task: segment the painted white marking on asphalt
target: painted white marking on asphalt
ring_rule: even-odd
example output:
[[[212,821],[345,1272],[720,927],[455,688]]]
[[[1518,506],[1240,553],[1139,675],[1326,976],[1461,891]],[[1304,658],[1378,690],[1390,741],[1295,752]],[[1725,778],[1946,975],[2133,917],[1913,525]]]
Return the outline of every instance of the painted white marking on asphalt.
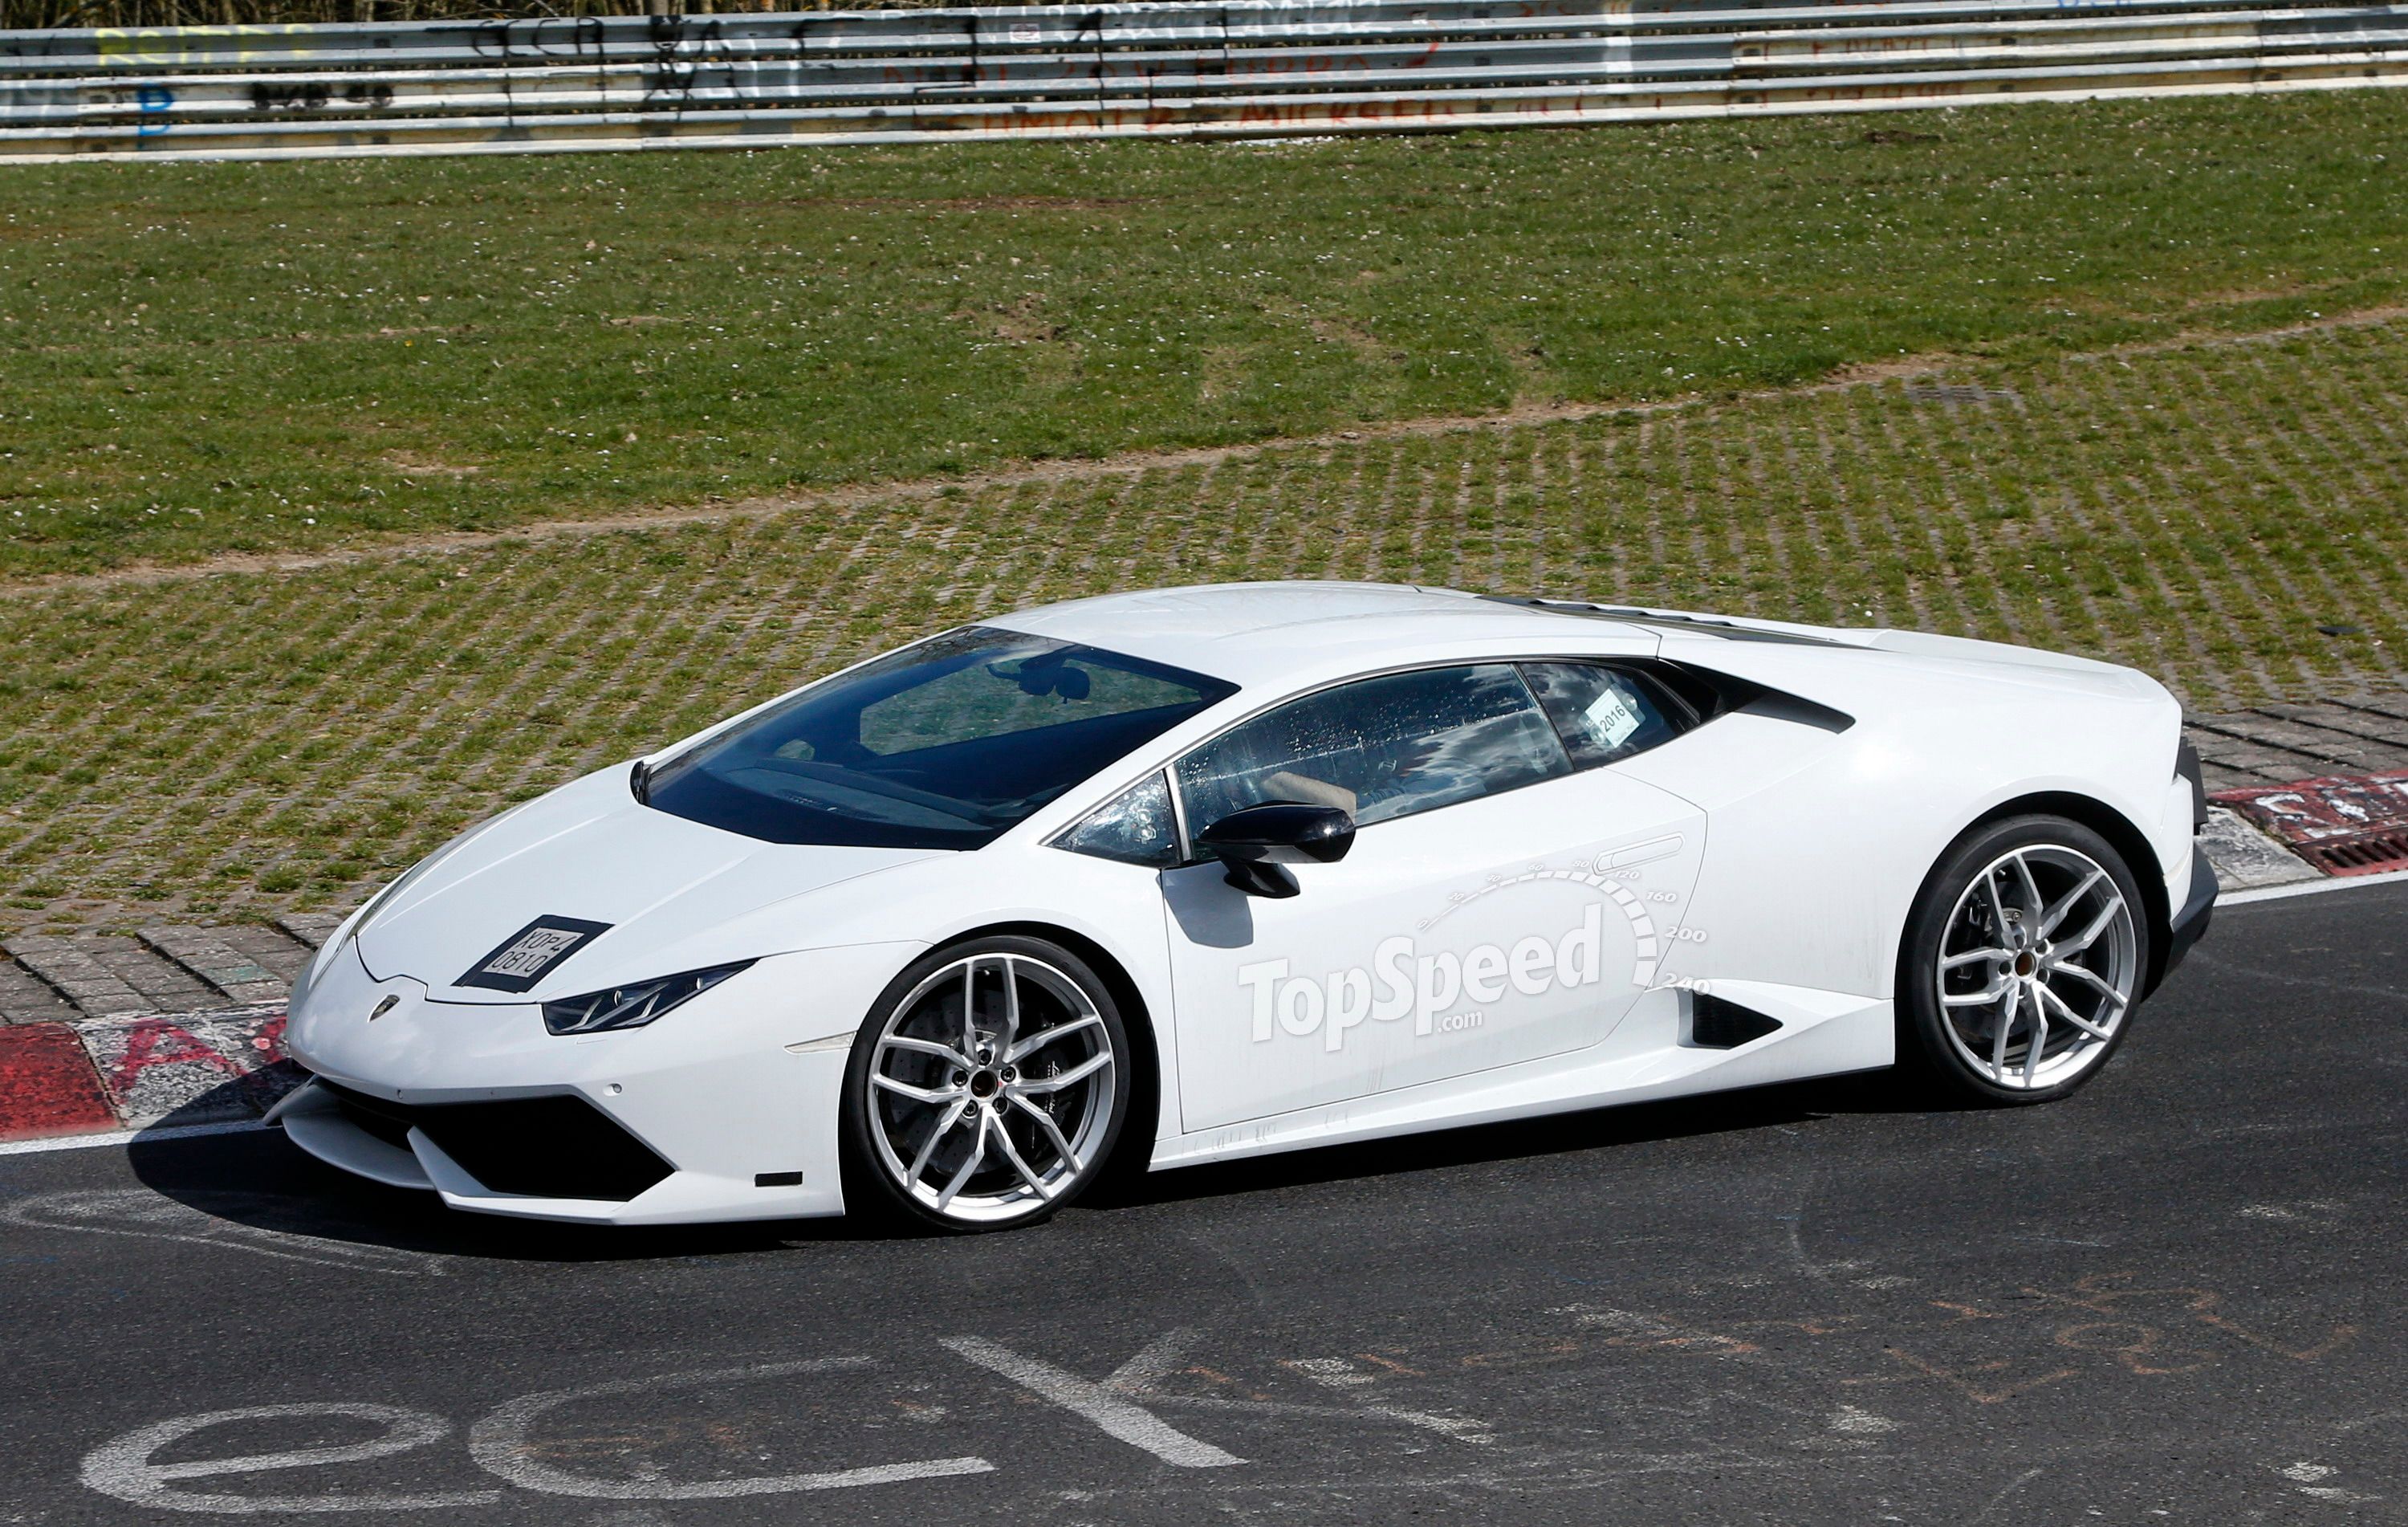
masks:
[[[540,1449],[528,1433],[541,1417],[574,1403],[677,1388],[763,1380],[797,1375],[859,1370],[874,1365],[871,1358],[848,1356],[623,1380],[533,1395],[510,1402],[475,1424],[469,1434],[469,1453],[479,1466],[522,1489],[552,1495],[617,1500],[703,1500],[826,1490],[993,1472],[996,1466],[982,1457],[968,1456],[792,1475],[683,1483],[656,1479],[608,1479],[574,1473],[536,1460]]]
[[[1140,1396],[1179,1368],[1188,1348],[1199,1335],[1193,1328],[1176,1328],[1151,1342],[1102,1381],[1102,1386]]]
[[[259,1131],[268,1127],[254,1119],[219,1123],[123,1131],[22,1141],[0,1143],[0,1156],[45,1153],[72,1150],[112,1147],[222,1134]]]
[[[2219,910],[2231,906],[2378,886],[2408,883],[2408,870],[2364,875],[2333,877],[2311,882],[2258,888],[2218,896],[2216,906]]]
[[[1321,1358],[1286,1360],[1285,1365],[1312,1379],[1315,1383],[1333,1389],[1348,1389],[1370,1386],[1376,1382],[1374,1376],[1358,1371],[1354,1363],[1344,1359]]]
[[[494,1504],[503,1498],[500,1491],[483,1490],[413,1493],[336,1493],[292,1497],[209,1494],[173,1488],[174,1482],[219,1476],[365,1462],[392,1456],[438,1442],[452,1431],[449,1421],[433,1414],[375,1404],[331,1402],[245,1407],[179,1418],[139,1429],[95,1448],[82,1460],[81,1480],[93,1490],[137,1505],[166,1510],[219,1514],[276,1514],[308,1512],[455,1508]],[[376,1422],[389,1428],[383,1436],[358,1443],[309,1447],[280,1452],[153,1464],[152,1456],[173,1442],[221,1424],[296,1417],[330,1417]]]
[[[402,1275],[443,1275],[449,1260],[442,1256],[392,1247],[320,1239],[248,1225],[221,1217],[148,1188],[74,1190],[36,1195],[0,1208],[0,1220],[32,1228],[161,1240],[220,1247],[280,1260]],[[230,1195],[226,1204],[272,1203],[258,1195]]]
[[[1356,1408],[1354,1414],[1389,1419],[1438,1433],[1464,1442],[1484,1446],[1496,1440],[1492,1431],[1484,1422],[1466,1417],[1406,1409],[1381,1404],[1366,1404]],[[1283,1359],[1283,1364],[1326,1388],[1341,1390],[1357,1390],[1377,1385],[1380,1376],[1359,1372],[1347,1359]]]
[[[1182,1327],[1158,1337],[1103,1380],[1100,1387],[1160,1406],[1167,1405],[1259,1416],[1305,1417],[1341,1419],[1369,1419],[1388,1420],[1430,1431],[1465,1442],[1485,1444],[1495,1440],[1491,1427],[1478,1419],[1374,1404],[1340,1406],[1165,1392],[1158,1386],[1178,1369],[1199,1333]],[[1328,1374],[1353,1368],[1345,1360],[1310,1359],[1291,1361],[1287,1365],[1317,1382],[1329,1383]],[[1354,1387],[1342,1379],[1332,1388]]]
[[[2331,1504],[2344,1505],[2368,1504],[2382,1499],[2322,1482],[2334,1477],[2340,1471],[2334,1467],[2303,1461],[2283,1467],[2276,1472],[2292,1482],[2297,1493]]]
[[[1091,1422],[1108,1434],[1181,1467],[1217,1467],[1243,1463],[1244,1460],[1186,1434],[1104,1387],[979,1336],[940,1338],[940,1344],[968,1360],[1006,1377]]]

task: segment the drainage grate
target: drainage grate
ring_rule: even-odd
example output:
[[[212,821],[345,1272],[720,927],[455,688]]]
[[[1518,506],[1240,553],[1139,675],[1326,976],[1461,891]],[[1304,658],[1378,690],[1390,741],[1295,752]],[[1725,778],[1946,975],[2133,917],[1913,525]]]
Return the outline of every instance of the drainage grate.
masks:
[[[2331,875],[2341,876],[2375,873],[2408,869],[2408,829],[2391,829],[2344,838],[2329,839],[2298,847],[2300,856]]]
[[[2408,770],[2360,776],[2330,776],[2277,786],[2252,787],[2217,792],[2212,799],[2239,812],[2315,867],[2332,875],[2357,875],[2408,868]]]

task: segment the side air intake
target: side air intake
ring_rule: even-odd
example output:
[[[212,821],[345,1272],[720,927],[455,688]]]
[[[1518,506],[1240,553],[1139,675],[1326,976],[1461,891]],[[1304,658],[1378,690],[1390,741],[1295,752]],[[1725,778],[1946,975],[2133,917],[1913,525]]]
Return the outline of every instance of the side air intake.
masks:
[[[1696,1047],[1725,1049],[1736,1048],[1777,1030],[1781,1026],[1778,1021],[1727,1000],[1706,994],[1691,993],[1686,1044]]]

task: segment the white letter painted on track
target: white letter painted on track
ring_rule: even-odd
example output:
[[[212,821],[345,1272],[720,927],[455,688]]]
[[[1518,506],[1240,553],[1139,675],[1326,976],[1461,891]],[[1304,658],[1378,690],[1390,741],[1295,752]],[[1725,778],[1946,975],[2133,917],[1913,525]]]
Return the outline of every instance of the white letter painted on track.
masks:
[[[995,1466],[980,1456],[956,1457],[795,1475],[681,1483],[654,1479],[608,1479],[574,1473],[538,1460],[541,1448],[529,1440],[529,1431],[539,1418],[566,1405],[666,1389],[731,1383],[869,1367],[873,1359],[852,1357],[795,1361],[619,1381],[531,1396],[509,1403],[476,1424],[469,1435],[469,1451],[476,1463],[515,1486],[541,1493],[589,1498],[636,1500],[697,1500],[796,1492],[992,1472]]]
[[[1120,1394],[1047,1363],[1023,1355],[979,1336],[942,1337],[940,1344],[972,1362],[995,1372],[1088,1420],[1108,1434],[1148,1452],[1175,1466],[1213,1467],[1242,1463],[1244,1460],[1176,1430]]]
[[[220,1514],[278,1514],[309,1512],[457,1508],[494,1504],[503,1497],[498,1490],[411,1493],[330,1493],[294,1497],[207,1494],[173,1488],[175,1481],[302,1467],[327,1466],[381,1459],[430,1445],[449,1434],[450,1422],[429,1413],[380,1405],[335,1402],[266,1405],[205,1413],[160,1422],[125,1434],[90,1452],[81,1462],[81,1481],[97,1491],[147,1508]],[[244,1421],[327,1417],[375,1422],[387,1428],[383,1435],[363,1442],[308,1447],[280,1452],[154,1464],[150,1459],[169,1444],[209,1428]]]
[[[1287,973],[1289,966],[1285,959],[1247,964],[1240,967],[1237,977],[1253,992],[1253,1040],[1257,1043],[1268,1043],[1272,1034],[1274,989],[1278,981]]]

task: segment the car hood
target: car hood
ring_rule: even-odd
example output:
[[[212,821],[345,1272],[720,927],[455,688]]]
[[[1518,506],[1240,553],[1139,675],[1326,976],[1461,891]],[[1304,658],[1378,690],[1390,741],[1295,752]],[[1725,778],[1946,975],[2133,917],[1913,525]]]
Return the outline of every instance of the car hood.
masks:
[[[376,913],[357,937],[361,960],[379,981],[404,975],[423,983],[436,1001],[512,1003],[541,1001],[738,959],[759,958],[813,945],[804,923],[748,916],[772,905],[933,855],[931,851],[767,843],[652,810],[633,800],[624,766],[574,783],[499,818],[453,846]],[[559,931],[547,944],[539,937],[516,977],[482,974],[491,960],[538,923]]]

